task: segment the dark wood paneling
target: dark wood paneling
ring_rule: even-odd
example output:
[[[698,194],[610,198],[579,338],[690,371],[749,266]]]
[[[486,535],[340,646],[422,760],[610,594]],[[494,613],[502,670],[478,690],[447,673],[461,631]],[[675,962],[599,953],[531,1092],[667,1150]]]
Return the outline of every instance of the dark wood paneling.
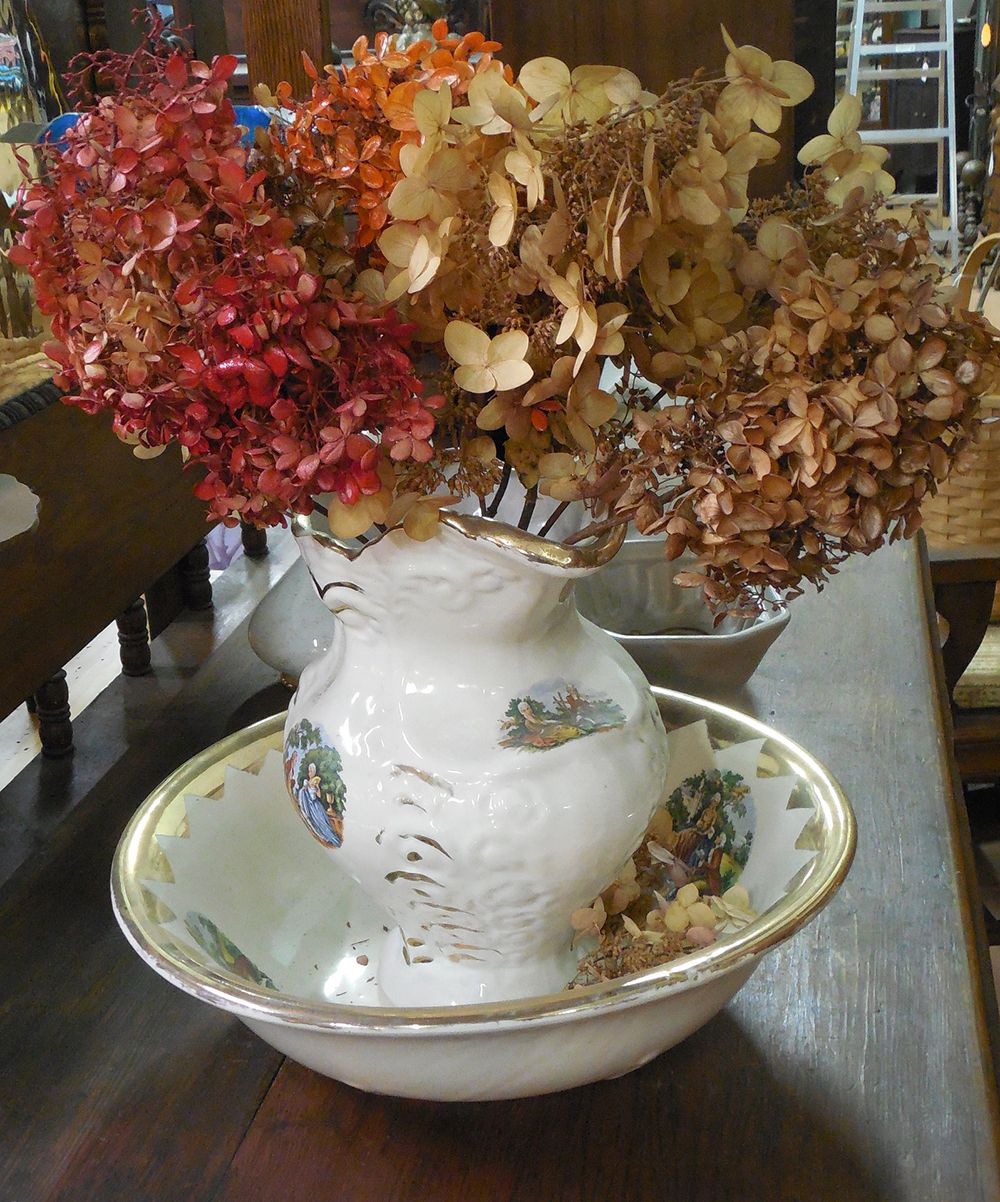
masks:
[[[794,141],[796,152],[813,137],[827,132],[827,122],[836,100],[835,58],[837,5],[830,3],[818,3],[814,0],[794,0],[794,60],[811,72],[815,82],[815,89],[812,95],[794,109]]]
[[[529,0],[492,0],[493,26],[496,38],[504,43],[503,57],[518,69],[527,59],[549,54],[562,58],[572,66],[587,63],[614,63],[637,72],[646,86],[660,92],[671,80],[690,75],[699,67],[718,73],[722,70],[726,55],[719,25],[724,24],[738,44],[750,41],[777,58],[791,58],[793,53],[792,0],[774,0],[754,6],[742,0],[701,0],[695,5],[686,0],[620,0],[610,4],[603,0],[550,0],[546,3],[534,3]]]
[[[134,10],[140,6],[132,0],[103,0],[104,23],[106,42],[111,49],[128,53],[142,44],[145,25],[134,20]]]
[[[738,44],[750,42],[777,58],[794,58],[792,0],[768,0],[757,4],[734,0],[613,0],[492,0],[493,32],[504,45],[503,57],[518,69],[527,59],[552,54],[573,66],[588,63],[608,63],[626,67],[638,74],[646,87],[661,92],[669,81],[691,75],[698,67],[721,73],[726,55],[719,24],[724,24]],[[782,127],[783,152],[779,160],[755,173],[758,194],[764,195],[781,188],[792,175],[792,118],[787,115]]]
[[[221,0],[212,0],[208,3],[203,0],[193,0],[190,6],[192,31],[195,46],[198,57],[204,61],[210,61],[214,57],[228,52],[232,49],[228,44],[228,26],[227,17]]]
[[[113,435],[108,415],[92,417],[59,402],[0,433],[0,472],[15,476],[41,498],[37,528],[0,545],[0,575],[5,599],[0,614],[0,716],[6,715],[83,647],[198,541],[207,531],[205,506],[190,493],[197,477],[183,472],[176,446],[155,460],[141,461]]]
[[[334,46],[343,51],[349,51],[354,42],[361,34],[369,32],[365,27],[364,15],[365,5],[364,0],[331,0],[329,5],[330,13],[330,35]]]

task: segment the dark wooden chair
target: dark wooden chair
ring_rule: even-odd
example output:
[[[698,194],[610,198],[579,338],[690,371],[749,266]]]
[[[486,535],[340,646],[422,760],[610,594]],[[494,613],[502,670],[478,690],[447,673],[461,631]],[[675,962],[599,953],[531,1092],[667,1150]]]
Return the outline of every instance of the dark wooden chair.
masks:
[[[0,470],[27,485],[39,499],[38,520],[32,529],[0,545],[0,574],[5,599],[0,614],[0,720],[26,701],[38,716],[44,754],[60,757],[73,749],[65,665],[113,620],[117,620],[124,673],[138,676],[150,671],[149,637],[161,631],[183,603],[199,609],[211,606],[204,505],[192,495],[192,476],[183,472],[176,447],[154,460],[139,461],[114,435],[105,416],[91,417],[58,402],[59,392],[48,383],[0,406]],[[175,590],[160,583],[169,577],[179,581]],[[148,620],[144,594],[150,597]]]

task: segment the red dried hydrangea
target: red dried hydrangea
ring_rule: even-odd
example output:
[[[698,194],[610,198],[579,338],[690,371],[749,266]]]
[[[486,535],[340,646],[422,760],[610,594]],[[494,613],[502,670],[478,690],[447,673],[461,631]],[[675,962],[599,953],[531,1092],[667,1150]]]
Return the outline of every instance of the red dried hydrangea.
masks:
[[[311,512],[313,493],[332,492],[346,505],[391,491],[393,461],[428,459],[437,398],[426,398],[407,351],[409,331],[394,314],[380,315],[337,283],[310,269],[305,251],[295,243],[295,225],[268,197],[264,170],[252,171],[226,87],[237,61],[226,55],[207,65],[181,52],[160,51],[154,31],[138,55],[101,60],[101,70],[117,82],[117,95],[101,98],[65,135],[64,149],[44,148],[45,175],[24,187],[17,211],[24,227],[9,257],[33,275],[39,307],[51,317],[53,340],[46,345],[67,400],[89,412],[112,410],[117,434],[147,449],[178,441],[207,472],[196,491],[226,523],[282,523],[285,512]]]

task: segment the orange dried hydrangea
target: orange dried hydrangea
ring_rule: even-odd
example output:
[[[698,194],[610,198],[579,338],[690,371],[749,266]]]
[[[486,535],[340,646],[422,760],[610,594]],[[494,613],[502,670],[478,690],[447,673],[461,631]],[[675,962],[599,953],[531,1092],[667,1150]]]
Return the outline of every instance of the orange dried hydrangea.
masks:
[[[358,222],[352,241],[356,267],[363,267],[372,253],[383,262],[373,244],[389,219],[388,198],[402,175],[400,152],[404,145],[420,142],[424,136],[414,106],[421,92],[436,92],[446,84],[453,97],[465,94],[476,73],[487,69],[500,45],[476,31],[460,36],[450,35],[446,21],[438,20],[432,28],[432,40],[422,40],[400,50],[388,33],[378,33],[371,44],[362,36],[353,45],[354,65],[344,68],[326,66],[321,74],[307,56],[303,56],[307,72],[314,82],[309,97],[297,101],[288,83],[277,85],[276,100],[290,117],[273,138],[274,153],[286,170],[303,173],[307,190],[313,193],[332,187],[336,202]]]

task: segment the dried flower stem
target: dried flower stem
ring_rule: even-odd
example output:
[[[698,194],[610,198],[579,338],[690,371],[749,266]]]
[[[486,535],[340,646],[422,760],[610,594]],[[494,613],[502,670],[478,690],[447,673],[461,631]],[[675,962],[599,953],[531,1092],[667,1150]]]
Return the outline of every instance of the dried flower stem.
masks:
[[[517,524],[519,528],[528,531],[538,497],[538,487],[536,485],[527,490],[525,501]]]
[[[627,524],[631,517],[631,512],[622,512],[614,515],[606,519],[592,523],[578,531],[569,535],[562,540],[563,544],[569,546],[604,533],[620,525]]]
[[[503,497],[511,479],[513,470],[510,464],[505,464],[503,468],[501,479],[493,498],[486,511],[486,517],[495,517],[498,511]]]
[[[572,545],[610,530],[619,525],[626,524],[634,519],[642,503],[638,502],[619,506],[617,510],[606,518],[592,523],[562,540],[567,545]],[[680,500],[689,490],[687,483],[682,481],[674,486],[645,499],[645,503],[652,501],[658,509]]]
[[[564,502],[558,504],[549,517],[540,528],[538,532],[538,537],[545,537],[556,523],[569,506],[570,502]]]

